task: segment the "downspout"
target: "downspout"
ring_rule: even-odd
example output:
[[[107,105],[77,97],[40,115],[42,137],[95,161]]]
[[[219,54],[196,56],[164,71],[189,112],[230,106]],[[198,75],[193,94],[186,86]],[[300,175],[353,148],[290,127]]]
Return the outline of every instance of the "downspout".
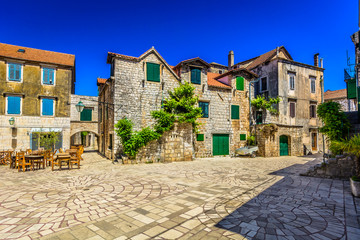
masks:
[[[256,78],[258,79],[249,82],[249,131],[250,131],[252,124],[251,109],[251,85],[254,83],[259,82],[260,78]],[[255,129],[255,145],[256,143],[256,127]],[[254,96],[255,94],[255,88],[254,90]]]
[[[323,74],[320,78],[321,84],[321,103],[325,102],[324,101],[324,83]],[[325,138],[324,134],[322,134],[323,148],[323,154],[325,154]],[[319,60],[321,61],[321,66],[323,69],[323,59]],[[322,126],[324,126],[324,124],[322,121]]]

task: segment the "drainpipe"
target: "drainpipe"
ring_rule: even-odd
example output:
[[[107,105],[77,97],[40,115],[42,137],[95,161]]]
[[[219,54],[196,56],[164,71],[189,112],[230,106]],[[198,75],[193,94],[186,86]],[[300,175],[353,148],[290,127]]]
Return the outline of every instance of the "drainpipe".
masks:
[[[258,79],[249,82],[249,132],[252,125],[251,109],[251,85],[254,83],[259,82],[260,78],[256,78]],[[256,127],[255,129],[255,145],[256,143]],[[255,91],[254,94],[255,96]]]
[[[320,79],[321,83],[321,103],[325,102],[324,101],[324,85],[323,74]],[[324,134],[322,134],[323,148],[323,154],[325,154],[325,139]],[[324,59],[321,59],[321,66],[322,64],[322,60]],[[324,124],[322,121],[322,126],[324,126]],[[324,157],[323,160],[324,161],[325,161]]]

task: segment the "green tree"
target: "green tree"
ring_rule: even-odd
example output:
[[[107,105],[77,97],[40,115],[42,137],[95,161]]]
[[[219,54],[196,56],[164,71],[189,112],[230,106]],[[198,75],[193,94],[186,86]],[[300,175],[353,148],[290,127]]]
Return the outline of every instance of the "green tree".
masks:
[[[37,132],[33,134],[36,134],[39,141],[40,147],[42,147],[46,150],[54,150],[55,148],[55,144],[58,142],[60,134],[62,134],[59,132]]]
[[[326,135],[330,141],[338,140],[338,141],[346,137],[349,129],[350,125],[349,121],[344,113],[341,109],[341,105],[336,102],[326,102],[319,105],[317,110],[317,114],[319,118],[324,124],[324,126],[320,128],[320,132]]]

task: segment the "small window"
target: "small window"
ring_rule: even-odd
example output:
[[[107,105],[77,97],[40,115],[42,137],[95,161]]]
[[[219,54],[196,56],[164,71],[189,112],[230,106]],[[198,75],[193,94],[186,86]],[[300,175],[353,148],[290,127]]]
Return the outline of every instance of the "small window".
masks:
[[[19,96],[8,96],[7,99],[7,114],[21,115],[21,97]]]
[[[316,105],[312,104],[310,106],[310,118],[316,118]]]
[[[289,76],[289,82],[290,90],[294,90],[295,88],[295,75],[290,73]]]
[[[207,102],[199,102],[199,106],[202,110],[202,117],[204,118],[208,118],[209,116],[209,103]]]
[[[42,84],[49,85],[54,85],[55,83],[55,69],[51,68],[42,68]]]
[[[262,91],[267,91],[268,90],[267,77],[263,77],[262,79],[261,77],[261,91],[264,92]]]
[[[147,65],[147,80],[149,81],[160,82],[160,66],[159,64],[151,63],[146,63]]]
[[[109,144],[108,148],[111,149],[113,148],[113,134],[109,134]]]
[[[244,78],[242,77],[236,77],[236,89],[242,91],[244,91]]]
[[[218,71],[220,75],[221,74],[224,72],[221,70]]]
[[[312,77],[311,79],[310,77],[311,85],[311,93],[316,93],[316,79]]]
[[[92,121],[92,108],[84,108],[82,112],[80,114],[80,121]]]
[[[204,141],[204,134],[197,134],[197,141]]]
[[[290,117],[293,118],[295,117],[295,111],[296,113],[295,108],[296,110],[295,106],[296,108],[295,102],[290,102],[290,106],[289,104],[290,108]]]
[[[231,119],[239,119],[239,105],[231,105]]]
[[[240,134],[240,140],[242,141],[246,141],[246,134]]]
[[[8,80],[11,81],[21,82],[21,78],[22,74],[21,72],[22,70],[22,66],[21,64],[9,63],[8,66]]]
[[[41,101],[42,103],[42,116],[54,116],[54,99],[43,98]]]
[[[191,83],[197,84],[201,84],[201,70],[197,68],[193,68],[192,70],[191,68]]]
[[[256,114],[256,124],[262,124],[263,120],[263,118],[262,111],[257,111]]]

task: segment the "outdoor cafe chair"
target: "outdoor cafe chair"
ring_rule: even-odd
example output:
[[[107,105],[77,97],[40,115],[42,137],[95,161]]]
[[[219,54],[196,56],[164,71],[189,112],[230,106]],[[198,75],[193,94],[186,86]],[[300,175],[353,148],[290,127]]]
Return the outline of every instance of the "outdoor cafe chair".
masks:
[[[26,162],[25,157],[25,152],[24,152],[21,151],[16,154],[16,164],[18,168],[19,173],[21,168],[22,168],[22,171],[25,171],[27,166],[31,167],[31,162]]]
[[[80,168],[80,161],[81,159],[80,152],[79,150],[75,152],[71,152],[69,153],[71,157],[70,160],[71,169],[72,167],[73,169],[73,165],[76,164],[79,170]]]

